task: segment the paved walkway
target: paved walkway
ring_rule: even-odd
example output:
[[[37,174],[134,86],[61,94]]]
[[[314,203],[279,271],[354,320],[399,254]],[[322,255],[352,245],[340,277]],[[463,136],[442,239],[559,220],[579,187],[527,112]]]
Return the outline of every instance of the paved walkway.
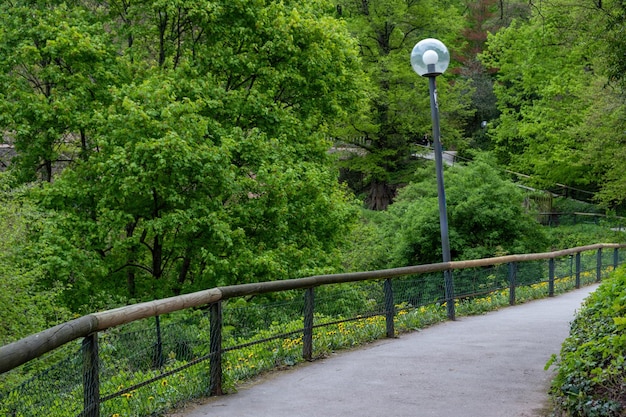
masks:
[[[426,416],[449,417],[531,417],[547,415],[548,398],[547,393],[552,372],[543,370],[551,355],[559,352],[561,344],[568,334],[569,324],[584,298],[597,287],[592,286],[555,297],[507,308],[481,316],[463,317],[393,339],[386,339],[349,352],[341,352],[328,358],[269,375],[243,387],[235,394],[207,399],[178,413],[177,417],[229,417],[233,416],[278,417],[337,417],[342,416],[375,417],[417,417]]]

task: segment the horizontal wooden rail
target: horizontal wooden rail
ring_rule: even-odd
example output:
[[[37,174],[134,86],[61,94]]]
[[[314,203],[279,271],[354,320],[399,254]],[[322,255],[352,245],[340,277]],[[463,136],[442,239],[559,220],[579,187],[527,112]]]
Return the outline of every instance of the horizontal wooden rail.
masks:
[[[102,312],[93,313],[53,327],[19,340],[4,346],[0,347],[0,373],[3,373],[74,340],[85,337],[92,333],[104,330],[134,321],[212,303],[223,298],[219,288],[214,288],[193,293],[148,302],[140,303]]]
[[[299,289],[311,288],[323,285],[392,278],[410,275],[437,272],[449,270],[484,267],[508,263],[552,259],[588,251],[610,248],[616,249],[626,247],[626,244],[596,244],[551,252],[517,255],[511,255],[482,259],[421,265],[373,271],[321,275],[295,279],[245,284],[214,288],[174,297],[136,304],[101,312],[93,313],[53,327],[4,346],[0,347],[0,374],[8,371],[76,339],[83,338],[90,334],[135,321],[189,308],[201,306],[236,297]]]

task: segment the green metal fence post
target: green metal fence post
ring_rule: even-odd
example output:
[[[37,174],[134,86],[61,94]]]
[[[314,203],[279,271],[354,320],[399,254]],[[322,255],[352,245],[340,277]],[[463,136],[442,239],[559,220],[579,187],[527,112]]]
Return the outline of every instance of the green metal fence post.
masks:
[[[312,360],[313,346],[313,339],[314,306],[314,288],[309,288],[305,290],[304,320],[303,339],[303,359],[308,361]]]
[[[99,364],[98,341],[98,333],[92,333],[83,339],[82,345],[83,351],[83,412],[80,416],[89,417],[100,417],[100,400],[99,377]]]
[[[614,248],[613,259],[613,268],[615,269],[618,267],[619,263],[619,248]]]
[[[153,364],[155,368],[159,369],[163,366],[164,362],[162,336],[160,321],[160,316],[156,315],[155,318],[156,331],[157,341],[154,354],[153,360]]]
[[[210,358],[209,365],[210,369],[209,394],[213,396],[218,396],[223,394],[222,385],[222,329],[223,319],[222,302],[218,300],[217,302],[210,304]]]
[[[454,285],[453,274],[451,270],[444,270],[444,276],[445,292],[447,311],[447,316],[449,320],[455,320],[455,298]]]
[[[580,251],[576,253],[575,263],[576,267],[575,278],[575,288],[579,289],[581,286],[580,278],[581,274],[581,256]]]
[[[596,282],[600,282],[602,277],[602,248],[597,249],[597,256],[596,275]]]
[[[394,320],[396,311],[395,310],[394,296],[393,293],[392,282],[390,278],[387,278],[384,283],[385,310],[386,324],[386,335],[389,339],[395,337],[395,333]]]
[[[515,262],[510,262],[508,265],[509,290],[509,304],[512,306],[516,304],[516,296],[515,292],[516,288],[516,282],[517,268]]]
[[[550,258],[549,261],[549,291],[548,296],[553,298],[554,294],[554,290],[555,272],[555,262],[554,258]]]

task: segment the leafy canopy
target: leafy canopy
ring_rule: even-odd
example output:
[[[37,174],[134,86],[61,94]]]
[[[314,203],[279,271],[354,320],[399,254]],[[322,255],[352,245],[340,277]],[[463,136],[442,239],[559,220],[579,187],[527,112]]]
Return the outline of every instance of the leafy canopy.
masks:
[[[45,165],[43,179],[55,179],[32,194],[48,216],[32,236],[38,243],[47,285],[60,280],[66,287],[66,302],[74,307],[89,296],[105,301],[117,297],[149,299],[212,286],[301,276],[337,266],[335,251],[356,218],[355,205],[337,181],[327,139],[330,128],[358,110],[364,94],[360,85],[364,77],[354,44],[344,24],[331,16],[335,9],[327,0],[278,2],[266,0],[109,2],[96,7],[90,2],[36,4],[32,18],[27,11],[31,4],[25,0],[2,5],[4,15],[16,16],[8,35],[0,38],[0,47],[4,51],[1,93],[10,98],[0,115],[23,162],[14,165],[23,180],[32,179]],[[21,101],[41,106],[27,114],[12,113]],[[31,19],[47,31],[17,30]],[[19,55],[13,44],[33,52],[33,57]],[[64,170],[57,162],[63,154],[70,163]],[[23,75],[26,69],[38,78]]]
[[[497,72],[495,90],[501,115],[489,133],[500,161],[516,171],[533,176],[533,185],[546,188],[558,183],[598,193],[595,198],[606,207],[619,207],[626,199],[626,189],[623,176],[624,137],[614,132],[624,132],[624,95],[621,71],[625,41],[623,34],[624,4],[612,1],[599,2],[588,0],[576,4],[562,0],[551,0],[535,5],[533,16],[527,21],[518,21],[488,38],[488,49],[482,56],[483,63]]]

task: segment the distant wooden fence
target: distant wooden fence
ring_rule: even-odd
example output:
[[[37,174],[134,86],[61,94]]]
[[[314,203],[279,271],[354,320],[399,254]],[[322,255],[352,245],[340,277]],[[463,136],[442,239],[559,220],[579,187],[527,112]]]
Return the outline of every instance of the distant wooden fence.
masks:
[[[422,265],[374,271],[321,275],[297,279],[246,284],[220,287],[164,299],[136,304],[102,312],[93,313],[59,325],[4,346],[0,347],[0,373],[4,373],[74,340],[83,338],[85,362],[83,379],[85,387],[84,409],[82,416],[99,417],[98,359],[97,342],[98,332],[132,322],[190,308],[209,305],[211,313],[210,339],[211,349],[211,370],[210,393],[219,395],[222,389],[221,348],[221,301],[233,298],[267,293],[302,289],[306,290],[305,296],[303,340],[303,357],[310,360],[312,353],[313,306],[313,289],[320,286],[370,280],[385,280],[385,300],[386,332],[389,337],[394,337],[394,320],[395,310],[391,283],[392,279],[409,275],[509,264],[510,304],[515,304],[515,264],[523,262],[549,260],[549,296],[554,295],[554,259],[568,256],[576,259],[576,287],[580,286],[580,256],[582,252],[597,251],[597,262],[596,275],[599,282],[602,271],[602,250],[613,249],[613,267],[619,264],[619,248],[625,248],[626,244],[597,244],[544,253],[513,255],[482,259]]]

